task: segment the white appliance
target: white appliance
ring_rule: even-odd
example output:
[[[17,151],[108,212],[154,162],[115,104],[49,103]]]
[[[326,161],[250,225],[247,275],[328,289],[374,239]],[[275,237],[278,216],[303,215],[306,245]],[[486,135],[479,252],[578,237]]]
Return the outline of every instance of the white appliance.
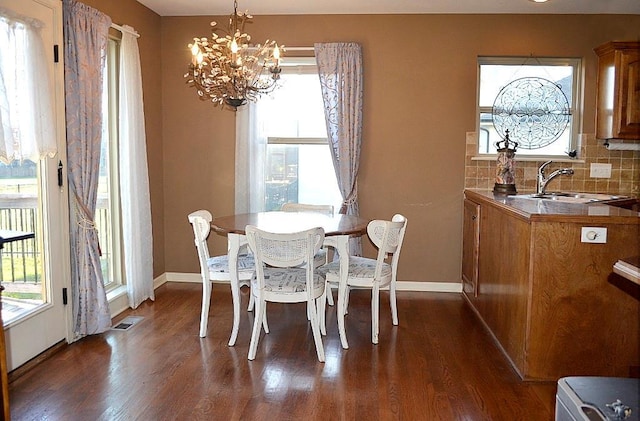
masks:
[[[589,421],[612,420],[636,421],[640,420],[640,379],[634,378],[592,377],[565,377],[558,380],[557,387],[555,421]]]

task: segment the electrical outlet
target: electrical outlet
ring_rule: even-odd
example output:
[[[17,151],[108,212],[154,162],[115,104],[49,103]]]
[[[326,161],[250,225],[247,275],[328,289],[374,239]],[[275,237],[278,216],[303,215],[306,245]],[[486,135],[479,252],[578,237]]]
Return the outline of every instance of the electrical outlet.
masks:
[[[590,163],[590,178],[611,178],[612,165],[607,163],[606,164],[602,163]]]
[[[586,243],[598,243],[602,244],[607,242],[607,227],[582,227],[581,232],[581,242]]]

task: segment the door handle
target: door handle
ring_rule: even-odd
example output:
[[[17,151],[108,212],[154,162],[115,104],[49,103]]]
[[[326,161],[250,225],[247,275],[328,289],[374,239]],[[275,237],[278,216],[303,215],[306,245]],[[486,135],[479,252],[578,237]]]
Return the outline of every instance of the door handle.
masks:
[[[61,161],[60,160],[57,169],[58,186],[61,187],[63,186],[63,175],[62,173],[63,169],[63,165]]]

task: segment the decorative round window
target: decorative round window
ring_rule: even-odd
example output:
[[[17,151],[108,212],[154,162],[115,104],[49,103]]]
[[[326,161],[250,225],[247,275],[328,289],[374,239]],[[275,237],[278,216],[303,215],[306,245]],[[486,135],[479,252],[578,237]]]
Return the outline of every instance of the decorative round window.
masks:
[[[570,113],[569,103],[566,96],[558,85],[546,79],[535,77],[527,77],[514,80],[501,89],[494,101],[492,112],[493,124],[498,134],[503,138],[508,131],[510,139],[517,142],[521,148],[530,149],[539,149],[552,143],[559,138],[568,125]]]

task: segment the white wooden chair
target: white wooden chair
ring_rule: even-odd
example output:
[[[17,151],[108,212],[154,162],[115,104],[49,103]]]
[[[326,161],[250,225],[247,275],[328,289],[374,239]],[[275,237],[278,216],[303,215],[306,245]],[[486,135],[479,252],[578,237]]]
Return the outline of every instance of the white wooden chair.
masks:
[[[324,232],[322,228],[316,228],[296,233],[284,234],[263,231],[254,226],[248,225],[245,230],[250,250],[254,255],[256,263],[256,275],[252,280],[251,292],[255,298],[255,315],[248,355],[249,360],[255,360],[262,324],[265,318],[267,302],[294,303],[307,302],[307,315],[311,324],[318,360],[324,363],[325,357],[321,336],[320,318],[324,318],[325,300],[325,279],[316,273],[313,262],[315,255],[324,242]]]
[[[334,214],[334,205],[328,205],[304,204],[298,203],[284,203],[281,207],[281,211],[288,212],[313,212],[331,216]],[[324,247],[316,254],[314,262],[316,268],[327,263],[329,254],[327,248]],[[328,305],[334,305],[333,296],[330,290],[327,296]]]
[[[206,337],[208,321],[212,283],[218,281],[230,281],[230,277],[228,263],[228,255],[210,257],[207,242],[211,227],[212,215],[208,210],[198,210],[188,215],[188,219],[193,228],[200,266],[203,289],[202,304],[200,326],[200,337]],[[249,285],[255,272],[254,257],[246,253],[241,253],[238,257],[238,278],[241,285]],[[234,323],[232,334],[232,339],[237,336],[238,327]],[[230,346],[235,344],[230,342]]]
[[[347,286],[344,292],[346,295],[343,300],[344,304],[343,308],[338,308],[338,317],[343,317],[347,313],[348,299],[348,292],[350,288],[367,288],[372,290],[371,306],[372,326],[372,343],[378,344],[379,322],[379,289],[388,286],[390,293],[390,303],[393,325],[398,325],[396,298],[396,281],[398,262],[408,219],[401,215],[395,214],[391,221],[379,220],[374,220],[369,223],[367,229],[367,234],[378,250],[377,259],[354,256],[349,256],[349,264]],[[318,272],[326,277],[327,283],[339,284],[339,262],[335,261],[318,268]]]

